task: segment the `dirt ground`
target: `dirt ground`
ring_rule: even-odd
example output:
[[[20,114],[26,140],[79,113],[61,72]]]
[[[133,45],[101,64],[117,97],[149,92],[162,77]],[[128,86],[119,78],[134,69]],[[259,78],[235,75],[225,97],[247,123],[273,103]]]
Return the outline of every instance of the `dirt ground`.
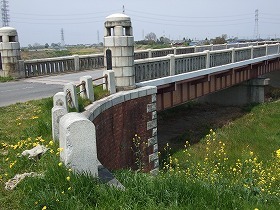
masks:
[[[192,144],[196,143],[201,140],[204,136],[208,134],[210,129],[214,129],[214,130],[232,122],[235,119],[240,117],[246,113],[245,107],[229,106],[224,106],[209,104],[201,104],[191,103],[164,112],[158,114],[158,144],[161,151],[166,144],[169,143],[170,147],[175,149],[178,148],[182,148],[186,140],[187,140]]]

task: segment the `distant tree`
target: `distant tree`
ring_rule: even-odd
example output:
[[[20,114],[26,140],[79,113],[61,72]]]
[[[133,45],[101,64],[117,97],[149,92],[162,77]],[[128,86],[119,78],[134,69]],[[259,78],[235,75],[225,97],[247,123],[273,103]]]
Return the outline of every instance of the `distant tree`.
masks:
[[[220,35],[222,36],[217,37],[214,39],[212,39],[212,44],[222,44],[226,43],[227,37],[227,35],[225,34]]]
[[[157,37],[155,33],[151,32],[149,33],[145,36],[145,40],[149,41],[150,42],[156,42],[157,41]]]
[[[170,43],[170,39],[167,38],[162,36],[162,37],[159,38],[159,42],[162,43],[166,44]]]
[[[47,42],[45,45],[46,50],[48,47],[49,49],[49,44]]]

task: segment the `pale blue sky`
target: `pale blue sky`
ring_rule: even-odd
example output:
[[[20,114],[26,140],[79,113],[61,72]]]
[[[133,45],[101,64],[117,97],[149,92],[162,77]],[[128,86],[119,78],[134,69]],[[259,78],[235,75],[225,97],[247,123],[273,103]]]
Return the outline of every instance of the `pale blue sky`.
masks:
[[[252,38],[254,34],[255,16],[255,10],[259,9],[259,34],[261,38],[273,37],[280,37],[280,0],[204,0],[132,0],[105,0],[101,1],[87,0],[73,1],[75,0],[9,0],[10,20],[11,18],[10,26],[15,27],[18,31],[21,46],[37,43],[43,44],[48,43],[56,43],[60,42],[60,29],[64,28],[65,44],[88,44],[97,43],[98,38],[97,31],[99,31],[99,40],[103,41],[104,30],[103,27],[106,16],[118,12],[122,12],[122,6],[125,5],[125,13],[131,17],[134,33],[135,40],[141,40],[143,36],[150,32],[154,32],[158,37],[165,36],[174,39],[180,39],[184,37],[195,39],[213,38],[222,34],[227,34],[231,37],[248,38]]]

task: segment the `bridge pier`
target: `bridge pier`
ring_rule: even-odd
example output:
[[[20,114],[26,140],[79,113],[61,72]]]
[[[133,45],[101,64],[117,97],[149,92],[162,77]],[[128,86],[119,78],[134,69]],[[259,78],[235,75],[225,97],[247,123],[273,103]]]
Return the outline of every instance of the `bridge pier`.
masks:
[[[199,102],[216,104],[225,105],[243,105],[253,103],[263,103],[265,100],[265,86],[269,85],[269,80],[271,79],[265,78],[255,78],[242,83],[213,93],[204,96],[197,99]]]

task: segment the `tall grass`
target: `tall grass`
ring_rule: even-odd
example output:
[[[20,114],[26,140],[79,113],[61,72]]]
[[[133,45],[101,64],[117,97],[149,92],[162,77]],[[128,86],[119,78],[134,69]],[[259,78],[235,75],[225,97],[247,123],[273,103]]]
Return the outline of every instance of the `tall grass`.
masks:
[[[264,209],[279,209],[280,157],[279,119],[280,111],[279,102],[266,103],[254,107],[247,115],[216,131],[211,130],[209,134],[199,143],[191,146],[187,143],[185,148],[171,155],[167,146],[160,156],[163,161],[161,171],[157,177],[129,170],[116,171],[115,175],[126,188],[124,192],[103,184],[97,179],[84,174],[77,175],[60,163],[58,143],[51,141],[51,121],[50,112],[52,105],[52,99],[28,102],[0,108],[0,209],[113,209]],[[17,173],[30,172],[37,172],[43,176],[26,178],[12,191],[4,190],[4,184]],[[31,148],[38,144],[43,144],[50,149],[38,160],[31,160],[20,155],[23,150]]]

